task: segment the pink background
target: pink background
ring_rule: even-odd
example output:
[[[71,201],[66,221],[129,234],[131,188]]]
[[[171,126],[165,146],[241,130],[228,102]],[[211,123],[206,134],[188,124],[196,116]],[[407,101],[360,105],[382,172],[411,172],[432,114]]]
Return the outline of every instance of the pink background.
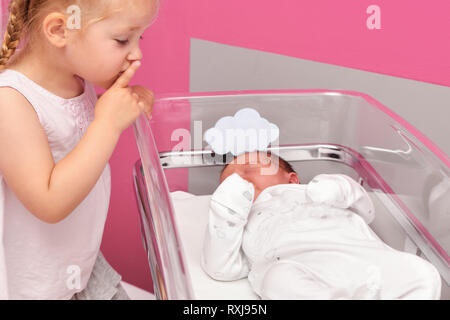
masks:
[[[448,40],[450,28],[450,0],[435,0],[431,2],[420,0],[316,0],[312,1],[300,0],[198,0],[194,1],[178,0],[162,0],[160,14],[156,22],[144,35],[143,50],[144,56],[143,65],[131,84],[142,84],[157,93],[189,92],[190,38],[196,38],[320,62],[437,84],[450,86],[450,44]],[[139,157],[132,129],[128,129],[122,136],[110,163],[112,170],[112,192],[109,216],[106,225],[102,250],[107,259],[122,275],[124,280],[145,289],[153,291],[146,255],[142,246],[132,176],[132,167]],[[365,9],[374,4],[381,8],[381,30],[369,30],[366,26],[367,14]],[[154,121],[158,122],[158,110],[155,110]],[[162,129],[154,126],[155,135]]]
[[[348,0],[344,1],[326,0],[307,1],[301,0],[281,0],[277,1],[261,0],[198,0],[194,1],[178,0],[162,1],[159,18],[144,36],[143,50],[144,54],[143,65],[133,81],[146,86],[156,93],[189,92],[190,38],[196,38],[320,62],[437,84],[450,86],[450,43],[448,39],[450,28],[450,0],[434,0],[431,5],[419,0]],[[132,184],[132,167],[139,157],[132,130],[128,129],[123,135],[111,160],[112,174],[112,194],[109,218],[106,225],[102,250],[109,261],[123,276],[124,280],[153,292],[145,254],[141,242],[138,220],[138,212]],[[373,3],[381,8],[381,30],[369,30],[366,26],[367,15],[366,10]],[[156,139],[160,129],[154,128]],[[157,109],[153,120],[158,121]]]

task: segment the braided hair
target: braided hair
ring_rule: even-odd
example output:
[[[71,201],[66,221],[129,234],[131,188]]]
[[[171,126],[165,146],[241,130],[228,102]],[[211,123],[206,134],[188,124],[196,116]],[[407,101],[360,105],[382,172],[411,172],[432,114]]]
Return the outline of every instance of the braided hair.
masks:
[[[5,33],[3,43],[0,49],[0,71],[4,70],[9,60],[15,52],[19,44],[25,27],[28,19],[28,9],[30,5],[31,0],[11,0],[9,4],[9,10],[10,14]]]

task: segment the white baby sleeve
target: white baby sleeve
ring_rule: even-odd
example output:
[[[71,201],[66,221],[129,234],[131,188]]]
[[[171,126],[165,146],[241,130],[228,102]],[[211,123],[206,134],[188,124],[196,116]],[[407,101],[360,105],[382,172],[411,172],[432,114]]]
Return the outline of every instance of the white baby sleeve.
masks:
[[[373,221],[375,215],[375,210],[372,200],[363,187],[351,178],[342,174],[320,174],[310,181],[306,189],[306,198],[310,201],[344,209],[351,209],[362,217],[368,225]]]
[[[249,272],[249,264],[241,248],[243,233],[252,204],[254,195],[254,188],[252,184],[234,173],[222,182],[214,193],[211,198],[208,223],[204,241],[201,262],[202,267],[207,274],[216,280],[229,281],[237,280],[246,277]]]

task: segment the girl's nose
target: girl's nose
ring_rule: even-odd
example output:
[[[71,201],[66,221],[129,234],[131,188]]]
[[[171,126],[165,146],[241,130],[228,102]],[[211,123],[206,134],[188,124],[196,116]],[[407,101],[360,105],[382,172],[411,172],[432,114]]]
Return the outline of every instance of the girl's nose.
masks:
[[[134,46],[128,57],[128,60],[131,61],[142,60],[143,56],[142,52],[139,46],[140,45],[135,45],[137,46]]]

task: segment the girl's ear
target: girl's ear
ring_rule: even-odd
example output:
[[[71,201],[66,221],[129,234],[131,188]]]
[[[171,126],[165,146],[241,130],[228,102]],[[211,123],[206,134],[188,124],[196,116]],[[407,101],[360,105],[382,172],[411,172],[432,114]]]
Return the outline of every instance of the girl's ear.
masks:
[[[49,42],[58,47],[62,47],[66,44],[67,40],[66,23],[66,18],[62,13],[53,12],[47,16],[44,20],[42,27],[45,35]]]
[[[290,173],[289,174],[289,184],[300,184],[300,181],[296,173],[292,172]]]

